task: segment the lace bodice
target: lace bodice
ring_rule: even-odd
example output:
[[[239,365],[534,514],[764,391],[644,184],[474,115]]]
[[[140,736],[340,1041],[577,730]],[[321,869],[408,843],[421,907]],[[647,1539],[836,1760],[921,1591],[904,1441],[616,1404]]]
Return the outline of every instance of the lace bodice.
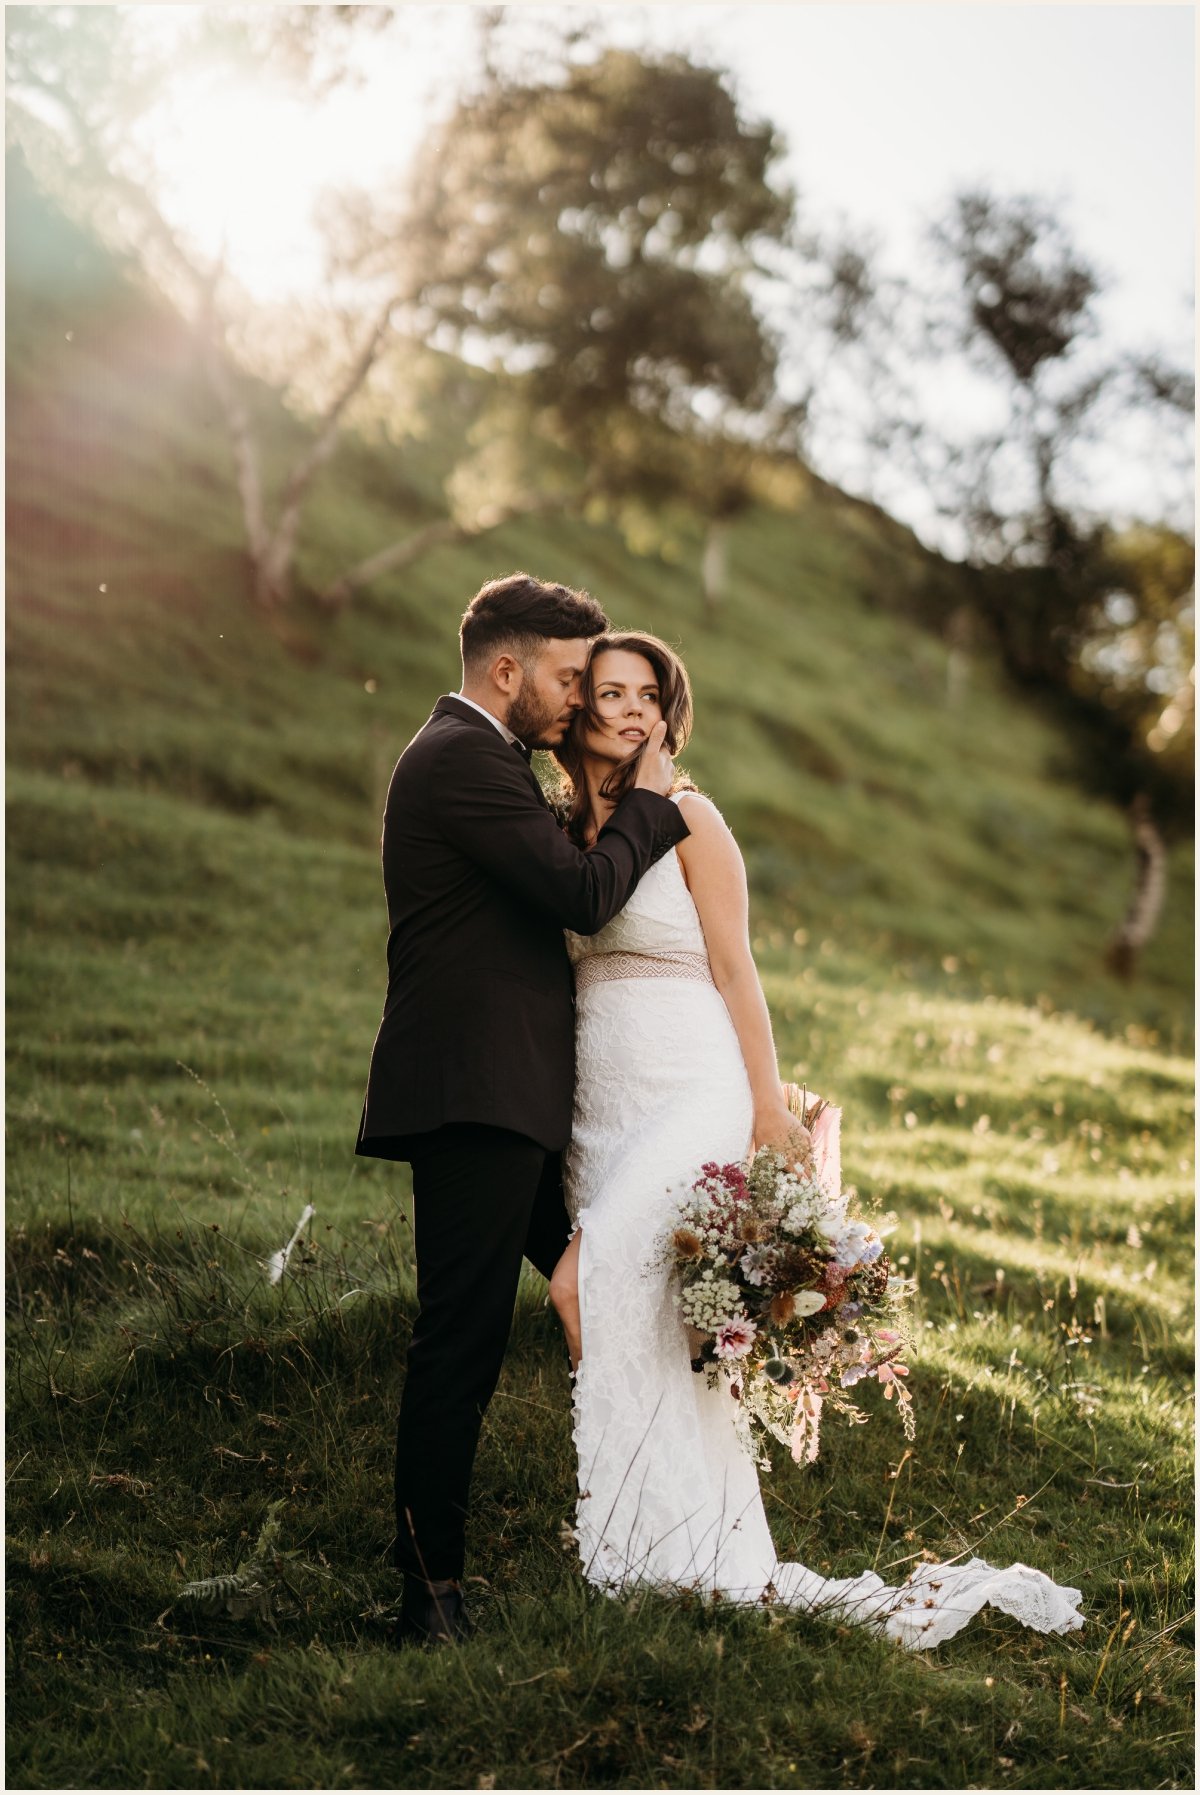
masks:
[[[566,943],[573,965],[589,955],[621,952],[648,955],[673,955],[681,953],[706,953],[705,940],[697,909],[686,884],[676,850],[673,846],[642,878],[624,908],[599,933],[589,937],[566,931]],[[693,804],[708,802],[695,794],[675,794],[670,801],[677,803],[686,795]]]

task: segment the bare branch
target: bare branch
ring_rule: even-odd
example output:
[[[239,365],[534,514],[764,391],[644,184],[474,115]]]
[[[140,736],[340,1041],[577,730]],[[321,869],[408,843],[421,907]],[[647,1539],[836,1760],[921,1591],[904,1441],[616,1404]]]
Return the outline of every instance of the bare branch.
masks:
[[[385,303],[342,383],[325,412],[316,438],[289,476],[283,499],[283,516],[300,500],[315,474],[329,457],[336,442],[340,420],[347,406],[366,378],[377,358],[390,327],[392,315],[401,302],[399,295],[392,295]]]
[[[1191,418],[1195,409],[1195,378],[1185,369],[1171,365],[1162,354],[1153,352],[1130,360],[1125,370],[1132,382],[1138,396],[1153,403],[1160,404]]]
[[[315,477],[337,445],[339,421],[345,409],[366,378],[379,353],[399,298],[390,296],[325,413],[317,436],[290,473],[275,526],[260,553],[256,555],[258,597],[268,606],[286,599],[305,497]]]
[[[576,509],[586,500],[587,489],[582,493],[571,495],[557,494],[499,507],[482,515],[473,526],[448,518],[436,520],[348,569],[321,596],[322,602],[331,609],[340,609],[353,594],[384,574],[397,571],[414,563],[436,547],[462,544],[489,533],[518,518]]]

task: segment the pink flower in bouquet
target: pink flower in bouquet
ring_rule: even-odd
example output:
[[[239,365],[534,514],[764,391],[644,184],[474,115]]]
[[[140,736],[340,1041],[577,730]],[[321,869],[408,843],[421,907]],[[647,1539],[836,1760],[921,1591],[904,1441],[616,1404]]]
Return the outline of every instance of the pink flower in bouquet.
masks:
[[[718,1328],[715,1340],[715,1352],[719,1358],[732,1360],[744,1358],[753,1346],[757,1331],[753,1323],[742,1318],[724,1323]]]
[[[750,1196],[745,1170],[739,1165],[708,1162],[701,1167],[701,1176],[692,1187],[696,1195],[703,1198],[705,1226],[716,1231],[725,1252],[734,1251],[741,1242],[742,1224]]]
[[[880,1382],[884,1387],[884,1396],[887,1401],[900,1389],[898,1378],[908,1375],[908,1367],[901,1364],[883,1363],[876,1368],[876,1373]]]
[[[701,1167],[702,1176],[711,1183],[722,1185],[734,1203],[747,1200],[749,1192],[745,1173],[740,1165],[731,1163],[719,1166],[716,1162],[707,1162]]]

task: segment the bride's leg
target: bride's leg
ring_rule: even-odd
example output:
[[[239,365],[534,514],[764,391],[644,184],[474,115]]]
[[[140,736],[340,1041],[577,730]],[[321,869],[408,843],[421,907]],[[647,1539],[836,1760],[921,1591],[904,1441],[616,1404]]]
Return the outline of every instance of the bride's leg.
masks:
[[[578,1229],[554,1269],[550,1279],[550,1299],[558,1314],[563,1326],[573,1372],[578,1370],[582,1355],[582,1348],[578,1280],[578,1271],[582,1232]]]

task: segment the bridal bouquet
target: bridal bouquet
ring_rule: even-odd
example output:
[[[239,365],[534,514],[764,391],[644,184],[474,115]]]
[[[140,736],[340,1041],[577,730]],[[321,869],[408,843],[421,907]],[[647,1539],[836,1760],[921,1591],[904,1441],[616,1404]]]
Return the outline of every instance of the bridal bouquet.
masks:
[[[911,1396],[903,1382],[911,1340],[906,1314],[912,1281],[892,1276],[879,1231],[852,1208],[851,1194],[840,1189],[839,1110],[790,1084],[785,1089],[790,1107],[812,1135],[811,1153],[795,1167],[774,1149],[762,1148],[743,1164],[707,1164],[678,1200],[677,1214],[666,1236],[664,1258],[680,1275],[675,1298],[686,1324],[704,1338],[694,1365],[714,1383],[723,1376],[739,1401],[739,1426],[745,1445],[767,1466],[754,1435],[766,1432],[788,1446],[796,1462],[811,1463],[818,1455],[821,1412],[826,1405],[858,1424],[868,1419],[847,1393],[869,1380],[881,1386],[886,1400],[894,1399],[908,1439],[914,1434]]]

